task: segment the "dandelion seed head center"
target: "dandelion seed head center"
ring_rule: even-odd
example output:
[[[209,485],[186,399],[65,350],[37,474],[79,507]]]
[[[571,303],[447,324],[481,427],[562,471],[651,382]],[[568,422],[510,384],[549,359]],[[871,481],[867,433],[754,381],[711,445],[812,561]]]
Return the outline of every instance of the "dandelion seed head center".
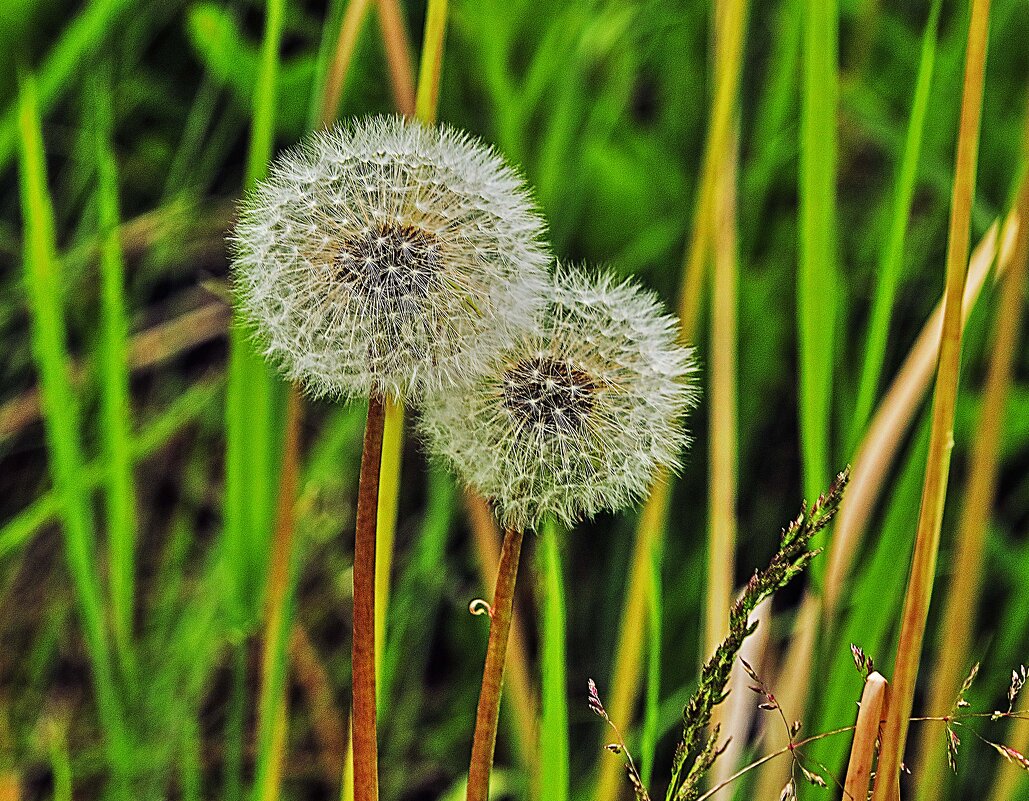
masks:
[[[566,362],[543,356],[537,356],[519,361],[504,372],[503,403],[527,428],[558,436],[582,430],[595,406],[597,383],[588,373]]]
[[[333,258],[335,278],[351,286],[361,295],[380,301],[420,300],[428,297],[439,279],[443,268],[443,259],[439,241],[435,235],[419,227],[391,222],[382,222],[370,225],[344,239],[338,246]]]

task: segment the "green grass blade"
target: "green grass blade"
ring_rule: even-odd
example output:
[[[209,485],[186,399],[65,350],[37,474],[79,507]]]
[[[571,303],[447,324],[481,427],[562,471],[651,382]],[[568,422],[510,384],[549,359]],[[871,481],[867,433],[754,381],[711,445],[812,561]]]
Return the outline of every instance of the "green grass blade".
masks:
[[[108,756],[118,796],[125,797],[128,789],[125,772],[127,742],[119,690],[115,682],[109,638],[104,623],[103,597],[97,567],[94,523],[84,480],[84,461],[79,440],[81,425],[77,399],[72,385],[62,306],[62,284],[57,256],[52,202],[47,189],[42,133],[34,83],[31,78],[24,79],[19,94],[19,133],[21,172],[21,197],[24,231],[24,275],[29,307],[33,356],[40,376],[45,429],[54,487],[62,497],[62,529],[65,552],[91,662],[99,718],[107,740]]]
[[[541,637],[541,711],[539,739],[540,786],[544,788],[548,801],[568,801],[570,768],[567,694],[565,625],[566,618],[563,570],[558,540],[560,533],[552,520],[544,524],[538,543],[542,586]]]
[[[898,169],[889,231],[878,264],[878,278],[870,314],[855,410],[849,438],[851,452],[864,431],[872,412],[880,381],[894,300],[903,265],[908,223],[911,212],[935,62],[941,0],[934,0],[924,32],[916,83],[901,162]]]
[[[284,393],[272,370],[255,350],[239,320],[235,321],[230,330],[230,357],[226,423],[227,443],[225,534],[229,567],[249,571],[236,578],[235,587],[246,594],[235,598],[244,633],[260,620],[264,585],[263,565],[267,562],[271,526],[276,494],[277,431],[283,416]],[[265,12],[265,30],[252,108],[252,121],[244,188],[250,192],[265,175],[274,147],[276,93],[286,0],[267,0]],[[253,799],[267,799],[277,794],[281,761],[276,759],[276,729],[286,673],[286,646],[291,605],[287,599],[284,623],[275,637],[271,684],[262,688],[257,735],[257,749]],[[238,714],[240,681],[245,688],[245,660],[235,660],[236,673],[235,715],[227,733],[233,740],[245,736]],[[233,788],[239,783],[235,777],[241,772],[242,743],[234,742],[230,747],[235,760],[226,767]],[[236,562],[240,555],[248,551],[258,559]]]
[[[125,269],[118,231],[120,223],[117,165],[112,140],[114,128],[113,89],[109,74],[106,79],[94,81],[91,101],[95,117],[97,184],[96,192],[99,222],[101,296],[101,329],[98,358],[104,454],[109,468],[105,482],[112,623],[115,646],[127,675],[133,675],[133,626],[135,583],[135,494],[131,448],[132,423],[127,356],[129,326],[124,295]]]
[[[838,9],[835,0],[807,0],[804,9],[800,176],[799,264],[797,294],[799,361],[799,408],[803,487],[806,497],[814,499],[830,479],[829,446],[834,332],[838,285],[836,277],[836,190],[838,65],[837,61]]]
[[[657,742],[661,734],[660,727],[660,699],[662,636],[663,616],[662,612],[663,590],[661,568],[663,546],[659,542],[653,550],[648,614],[647,669],[647,682],[644,703],[644,712],[640,740],[640,771],[645,785],[649,785],[653,772]]]

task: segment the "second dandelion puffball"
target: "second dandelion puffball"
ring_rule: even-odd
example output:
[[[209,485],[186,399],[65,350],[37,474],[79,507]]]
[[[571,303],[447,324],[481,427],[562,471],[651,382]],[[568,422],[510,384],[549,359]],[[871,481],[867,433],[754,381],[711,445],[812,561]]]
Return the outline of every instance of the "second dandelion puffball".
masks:
[[[519,176],[497,154],[477,140],[446,127],[433,128],[394,117],[374,117],[315,134],[271,164],[268,177],[244,202],[232,240],[234,288],[243,314],[270,359],[312,395],[345,398],[373,395],[402,400],[446,387],[493,356],[532,325],[544,301],[548,252],[543,243],[544,227]]]
[[[659,468],[675,468],[687,439],[683,418],[695,401],[694,363],[689,349],[678,346],[676,320],[662,313],[658,298],[628,282],[622,283],[607,275],[596,279],[580,271],[560,269],[549,290],[549,306],[540,327],[503,351],[487,370],[476,375],[464,390],[441,394],[425,405],[419,425],[432,453],[444,459],[471,486],[494,503],[505,527],[534,528],[547,515],[569,525],[602,511],[620,509],[643,496]]]

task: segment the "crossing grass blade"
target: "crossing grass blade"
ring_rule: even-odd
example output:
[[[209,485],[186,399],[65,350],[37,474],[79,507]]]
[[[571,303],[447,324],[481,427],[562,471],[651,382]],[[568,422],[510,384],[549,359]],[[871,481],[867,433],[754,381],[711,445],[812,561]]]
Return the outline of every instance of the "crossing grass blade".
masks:
[[[129,797],[128,771],[130,759],[123,706],[115,676],[110,639],[104,621],[106,612],[98,569],[96,536],[89,496],[84,482],[85,464],[80,442],[81,423],[76,394],[72,385],[63,309],[63,286],[57,254],[52,201],[48,192],[42,134],[34,80],[25,76],[20,85],[18,117],[21,198],[24,232],[24,278],[31,320],[32,351],[40,379],[45,432],[54,487],[62,499],[61,520],[67,565],[71,574],[78,610],[89,654],[99,719],[105,734],[108,760],[115,794],[120,798]]]

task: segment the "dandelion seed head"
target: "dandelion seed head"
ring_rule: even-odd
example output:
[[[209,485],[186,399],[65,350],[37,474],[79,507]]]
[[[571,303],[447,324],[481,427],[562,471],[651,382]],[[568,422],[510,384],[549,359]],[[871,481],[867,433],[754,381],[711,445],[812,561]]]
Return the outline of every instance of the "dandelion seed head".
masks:
[[[549,255],[543,243],[544,227],[521,178],[493,150],[474,138],[446,127],[432,128],[396,117],[373,117],[317,133],[275,161],[265,181],[243,202],[232,240],[234,286],[244,318],[249,322],[268,358],[313,395],[347,398],[374,394],[403,400],[446,387],[486,362],[533,324],[544,301]]]
[[[620,282],[608,274],[595,279],[579,270],[559,268],[549,292],[550,302],[538,328],[503,351],[485,372],[476,373],[466,389],[435,395],[422,411],[419,427],[432,453],[446,460],[469,485],[494,502],[504,526],[532,528],[549,515],[568,525],[606,510],[618,510],[642,498],[660,467],[674,469],[688,440],[683,419],[696,400],[695,367],[691,350],[677,345],[677,321],[663,313],[658,298],[629,282]]]

